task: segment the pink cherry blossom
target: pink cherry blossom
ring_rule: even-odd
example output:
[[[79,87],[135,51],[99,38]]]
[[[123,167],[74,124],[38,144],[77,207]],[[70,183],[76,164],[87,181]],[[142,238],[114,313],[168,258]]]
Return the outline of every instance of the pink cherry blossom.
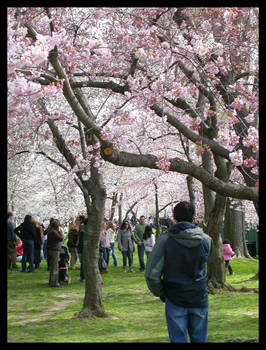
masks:
[[[240,150],[233,152],[232,151],[229,155],[231,161],[235,166],[239,166],[242,165],[243,161],[243,153],[241,149]]]
[[[165,172],[168,172],[170,169],[171,164],[167,159],[165,156],[162,155],[158,157],[158,161],[156,162],[155,163],[157,167],[161,170]]]

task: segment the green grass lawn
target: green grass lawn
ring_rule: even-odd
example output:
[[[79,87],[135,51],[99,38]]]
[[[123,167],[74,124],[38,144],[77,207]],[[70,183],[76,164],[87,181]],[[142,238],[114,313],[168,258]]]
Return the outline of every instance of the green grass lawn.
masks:
[[[110,260],[109,274],[102,275],[103,279],[102,291],[104,306],[109,316],[108,318],[96,318],[88,320],[75,318],[74,313],[81,310],[84,294],[84,284],[77,281],[79,274],[79,262],[76,270],[69,271],[72,280],[70,285],[63,285],[59,288],[52,288],[48,287],[49,272],[46,271],[46,261],[42,260],[40,269],[31,274],[18,271],[8,271],[7,342],[132,342],[169,342],[164,312],[164,304],[150,293],[146,285],[143,272],[139,272],[137,253],[134,254],[134,262],[133,267],[136,273],[123,273],[121,264],[122,260],[121,253],[117,252],[119,267],[113,267],[112,256]],[[209,295],[209,315],[208,342],[249,341],[253,339],[258,339],[258,293],[234,293],[224,292],[223,294]],[[241,282],[251,277],[258,271],[258,260],[240,259],[233,259],[231,264],[234,272],[232,276],[227,275],[227,282],[238,288],[244,285],[248,287],[258,287],[258,281]]]

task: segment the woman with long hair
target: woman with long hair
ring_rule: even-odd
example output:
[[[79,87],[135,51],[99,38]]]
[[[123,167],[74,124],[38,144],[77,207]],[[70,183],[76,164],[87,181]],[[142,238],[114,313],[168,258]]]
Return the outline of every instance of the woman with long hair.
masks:
[[[20,225],[14,230],[17,235],[21,238],[23,247],[22,266],[22,272],[26,272],[26,263],[28,260],[29,264],[29,272],[34,272],[34,243],[35,231],[35,227],[32,221],[33,220],[31,215],[26,215],[24,219],[24,222]]]
[[[50,273],[49,282],[49,286],[52,287],[59,287],[60,285],[58,279],[58,265],[59,255],[61,248],[61,242],[63,241],[64,237],[63,233],[59,230],[60,224],[58,220],[54,220],[51,224],[51,227],[47,235],[47,245],[50,265],[49,266]]]
[[[118,238],[118,249],[122,252],[123,258],[123,271],[126,272],[127,258],[128,260],[129,270],[130,272],[134,272],[132,268],[133,260],[134,245],[133,240],[133,236],[130,228],[129,221],[125,220],[118,231],[117,240]]]

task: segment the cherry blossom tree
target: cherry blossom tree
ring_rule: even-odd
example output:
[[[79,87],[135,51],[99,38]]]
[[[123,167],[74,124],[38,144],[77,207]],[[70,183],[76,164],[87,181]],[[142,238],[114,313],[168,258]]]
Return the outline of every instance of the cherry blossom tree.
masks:
[[[62,169],[42,155],[26,151],[17,155],[8,161],[8,208],[12,211],[17,224],[23,221],[25,215],[30,214],[46,227],[48,226],[51,217],[55,217],[60,220],[60,224],[65,224],[78,215],[84,213],[85,205],[82,193],[74,182],[68,180],[65,170]]]
[[[175,172],[191,175],[202,183],[205,208],[206,230],[213,238],[215,247],[213,256],[208,267],[208,278],[216,286],[224,285],[224,278],[219,231],[227,197],[252,200],[257,209],[258,197],[258,17],[258,8],[166,8],[8,8],[8,30],[9,152],[11,156],[31,143],[36,147],[36,130],[45,129],[44,124],[49,126],[50,132],[45,131],[44,138],[52,138],[70,166],[72,173],[83,189],[85,196],[89,194],[96,200],[96,193],[92,194],[98,185],[97,198],[103,200],[94,207],[103,208],[106,196],[102,178],[104,160],[120,166],[156,169],[166,173]],[[82,158],[74,158],[57,125],[65,128],[72,112],[83,127],[78,126],[81,139],[90,138],[83,145]],[[99,231],[101,216],[94,217],[98,223],[94,229]],[[23,124],[24,128],[23,138],[17,138]],[[181,149],[189,149],[189,154],[180,153]],[[71,147],[80,141],[72,139]],[[238,178],[232,175],[237,168]],[[68,106],[61,99],[63,94]]]

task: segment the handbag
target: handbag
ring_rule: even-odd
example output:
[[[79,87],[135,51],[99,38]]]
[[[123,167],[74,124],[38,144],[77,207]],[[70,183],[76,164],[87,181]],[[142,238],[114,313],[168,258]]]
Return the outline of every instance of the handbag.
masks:
[[[104,256],[100,256],[98,261],[98,265],[100,272],[107,272],[108,270],[107,268],[107,264],[103,257]]]

